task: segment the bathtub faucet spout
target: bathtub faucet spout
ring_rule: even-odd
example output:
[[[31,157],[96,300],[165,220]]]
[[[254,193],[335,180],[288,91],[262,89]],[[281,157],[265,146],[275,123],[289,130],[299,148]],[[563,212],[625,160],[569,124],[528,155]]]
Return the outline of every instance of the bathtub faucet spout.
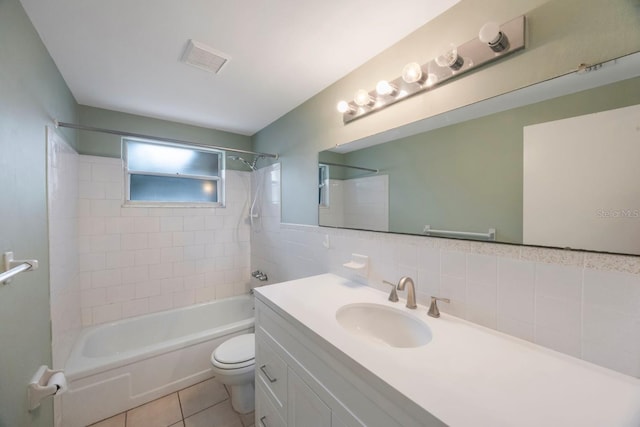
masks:
[[[251,273],[251,275],[255,278],[256,278],[260,281],[268,281],[268,277],[267,277],[266,273],[261,272],[260,270],[257,270]]]

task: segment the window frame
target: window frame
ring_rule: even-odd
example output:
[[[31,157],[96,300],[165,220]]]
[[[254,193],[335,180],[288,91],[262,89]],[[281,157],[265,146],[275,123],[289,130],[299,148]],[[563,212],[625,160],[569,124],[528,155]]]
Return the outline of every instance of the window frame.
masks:
[[[330,190],[329,186],[330,172],[329,165],[319,163],[318,168],[318,206],[321,208],[330,208]]]
[[[124,183],[124,206],[135,207],[225,207],[226,163],[226,152],[223,150],[197,145],[192,145],[161,141],[150,139],[127,137],[121,138],[121,156],[123,161]],[[173,147],[195,151],[214,153],[218,155],[218,175],[204,175],[176,174],[135,170],[129,169],[128,154],[128,146],[127,141],[140,142],[158,146]],[[186,201],[166,201],[130,200],[130,181],[131,175],[138,175],[193,179],[212,181],[216,181],[218,196],[218,202]]]

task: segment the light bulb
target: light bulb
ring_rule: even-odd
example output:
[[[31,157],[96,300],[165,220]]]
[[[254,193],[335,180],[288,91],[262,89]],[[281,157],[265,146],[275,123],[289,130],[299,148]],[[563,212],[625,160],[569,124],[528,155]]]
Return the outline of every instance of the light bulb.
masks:
[[[494,22],[489,22],[482,26],[479,32],[479,37],[480,41],[487,44],[491,44],[496,42],[500,36],[500,29],[498,24]]]
[[[406,65],[405,66],[402,71],[402,79],[407,83],[412,83],[419,82],[422,78],[422,69],[419,63],[413,62]]]
[[[358,106],[362,107],[367,106],[373,103],[373,99],[366,90],[362,89],[360,89],[355,93],[354,97],[354,101]]]
[[[376,91],[379,96],[385,96],[392,95],[397,91],[396,87],[385,80],[382,80],[377,83],[376,87]]]
[[[215,191],[214,185],[210,182],[204,182],[202,186],[202,189],[205,194],[213,194]]]
[[[508,37],[500,30],[500,26],[494,22],[488,22],[480,29],[478,37],[481,42],[488,44],[491,49],[495,52],[501,52],[509,48],[509,44]]]
[[[437,64],[441,67],[448,67],[454,71],[456,71],[460,69],[464,63],[464,59],[459,55],[458,56],[457,48],[454,44],[450,44],[443,52],[442,54],[438,56],[435,60]]]
[[[338,112],[343,113],[351,113],[355,110],[354,109],[349,103],[343,100],[342,100],[338,102],[337,107]]]

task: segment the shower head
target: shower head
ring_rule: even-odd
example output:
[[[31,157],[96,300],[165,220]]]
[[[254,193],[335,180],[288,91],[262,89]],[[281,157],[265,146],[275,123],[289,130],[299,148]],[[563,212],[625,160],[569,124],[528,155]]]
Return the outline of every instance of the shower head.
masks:
[[[253,171],[257,170],[256,169],[256,164],[258,160],[261,156],[258,156],[254,158],[252,162],[249,162],[243,158],[239,156],[235,155],[232,155],[227,157],[230,160],[236,160],[241,162],[251,169]]]

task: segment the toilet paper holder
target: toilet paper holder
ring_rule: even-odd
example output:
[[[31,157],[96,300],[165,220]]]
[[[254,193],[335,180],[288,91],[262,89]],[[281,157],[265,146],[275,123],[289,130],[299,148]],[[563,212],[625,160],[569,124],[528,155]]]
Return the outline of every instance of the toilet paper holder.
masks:
[[[27,388],[29,411],[37,409],[40,405],[42,400],[47,397],[61,394],[66,391],[67,387],[64,375],[63,370],[50,370],[47,366],[43,365],[38,368]]]

